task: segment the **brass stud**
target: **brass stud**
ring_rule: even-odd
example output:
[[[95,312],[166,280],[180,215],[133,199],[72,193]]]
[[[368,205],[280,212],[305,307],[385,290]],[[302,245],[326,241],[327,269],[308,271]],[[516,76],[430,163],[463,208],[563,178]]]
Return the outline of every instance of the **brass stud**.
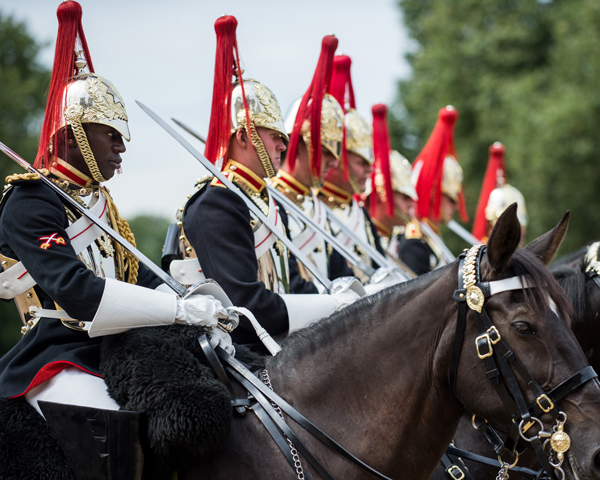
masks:
[[[464,298],[464,294],[462,292],[459,296],[460,298]]]
[[[28,320],[27,323],[29,326],[33,326],[34,325],[33,320]]]
[[[80,323],[79,321],[79,326],[80,328],[84,328],[85,327],[85,323],[81,321]]]
[[[186,250],[187,253],[191,253],[192,252],[192,248],[191,247],[187,247]]]
[[[29,291],[26,295],[26,296],[28,299],[32,298],[32,293],[30,292]]]
[[[26,332],[27,334],[27,328],[28,327],[25,326],[21,327],[21,333],[23,336]]]
[[[297,200],[299,201],[303,200],[304,196],[300,194],[299,193],[296,197]]]
[[[1,262],[2,266],[6,266],[7,265],[7,261],[3,261]]]
[[[178,227],[182,227],[183,226],[183,222],[182,221],[178,221],[177,224]]]
[[[235,165],[231,165],[229,168],[229,170],[233,171],[237,170],[237,167]]]

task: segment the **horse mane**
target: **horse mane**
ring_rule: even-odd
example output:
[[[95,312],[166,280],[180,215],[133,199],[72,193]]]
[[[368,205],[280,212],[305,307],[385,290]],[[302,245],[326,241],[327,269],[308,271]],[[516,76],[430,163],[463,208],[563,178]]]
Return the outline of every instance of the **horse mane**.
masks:
[[[373,306],[378,303],[389,303],[390,297],[394,297],[393,301],[398,304],[405,304],[404,298],[411,299],[415,293],[444,275],[456,262],[411,280],[398,284],[366,297],[331,315],[291,334],[283,343],[281,352],[268,363],[273,367],[283,363],[292,362],[297,358],[318,350],[361,322],[370,314]],[[533,284],[542,288],[529,288],[523,290],[525,303],[533,312],[547,312],[549,308],[548,296],[553,300],[560,315],[569,322],[574,313],[565,292],[544,264],[536,256],[525,249],[519,248],[514,252],[509,265],[516,276],[527,275]],[[486,269],[482,266],[482,280],[497,280]]]
[[[585,287],[586,277],[581,270],[577,270],[570,268],[553,268],[551,271],[560,286],[561,286],[569,300],[574,311],[573,322],[583,322],[586,305]]]
[[[525,248],[518,248],[512,256],[508,267],[512,267],[513,274],[516,276],[528,276],[532,284],[538,288],[528,288],[523,290],[525,303],[533,312],[542,312],[546,313],[550,307],[548,301],[548,297],[554,301],[559,315],[567,321],[570,326],[571,319],[574,315],[573,308],[563,289],[552,274],[539,258]],[[505,274],[502,278],[506,278]]]
[[[562,257],[551,265],[550,270],[552,271],[561,269],[569,265],[577,263],[581,266],[587,251],[587,249],[592,242],[591,242],[586,245],[577,251]],[[579,260],[579,262],[575,261]]]
[[[330,316],[292,333],[287,337],[282,345],[282,351],[275,357],[269,360],[271,365],[278,365],[284,362],[291,362],[299,356],[303,356],[310,352],[319,350],[321,346],[329,344],[337,337],[351,328],[355,324],[362,321],[370,313],[373,306],[381,301],[388,302],[390,297],[394,295],[394,302],[405,303],[401,301],[405,297],[411,298],[417,291],[430,284],[445,274],[456,263],[453,263],[408,281],[397,284],[360,300],[334,313]]]

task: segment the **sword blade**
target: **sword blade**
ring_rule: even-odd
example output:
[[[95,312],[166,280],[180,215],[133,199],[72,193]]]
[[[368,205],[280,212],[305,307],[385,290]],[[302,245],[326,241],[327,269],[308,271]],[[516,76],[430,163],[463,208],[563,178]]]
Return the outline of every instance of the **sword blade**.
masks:
[[[0,141],[0,150],[26,170],[32,173],[40,175],[40,180],[52,189],[70,205],[95,224],[102,230],[109,235],[123,247],[132,254],[143,264],[178,294],[185,297],[188,290],[176,281],[157,266],[141,252],[131,244],[117,232],[93,213],[78,203],[70,196],[42,174],[34,167],[4,144]]]
[[[483,243],[475,237],[462,226],[455,221],[454,220],[450,220],[447,225],[452,231],[468,243],[472,245],[478,245]]]
[[[293,243],[290,239],[279,231],[275,226],[249,198],[220,171],[172,127],[148,107],[136,100],[138,106],[185,148],[190,153],[211,173],[228,188],[237,194],[245,203],[248,208],[288,249],[310,272],[325,288],[329,293],[331,289],[332,283]]]
[[[446,262],[450,263],[457,259],[448,248],[443,241],[440,236],[436,234],[432,228],[425,222],[421,220],[420,224],[421,230],[440,248],[443,257]]]
[[[196,138],[204,144],[206,144],[206,139],[194,130],[178,120],[172,117],[171,120],[184,130],[191,135]]]
[[[338,240],[332,235],[320,226],[293,202],[275,188],[269,185],[268,187],[269,191],[279,203],[283,204],[287,210],[314,232],[318,232],[321,236],[347,260],[370,277],[375,273],[375,270],[363,260],[347,248]]]

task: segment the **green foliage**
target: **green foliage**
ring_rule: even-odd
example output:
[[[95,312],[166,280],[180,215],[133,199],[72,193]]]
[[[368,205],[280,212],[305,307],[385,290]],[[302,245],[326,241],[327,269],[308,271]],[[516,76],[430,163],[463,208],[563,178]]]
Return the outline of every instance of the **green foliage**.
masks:
[[[600,149],[600,55],[600,4],[592,0],[426,0],[399,0],[410,36],[417,42],[417,49],[407,57],[414,71],[411,79],[399,83],[398,96],[392,111],[393,145],[410,158],[414,158],[432,131],[439,109],[448,104],[454,105],[459,113],[455,136],[458,156],[465,173],[465,195],[469,212],[473,217],[488,157],[487,149],[495,140],[504,143],[507,153],[508,181],[524,193],[530,218],[528,237],[529,241],[553,227],[566,209],[572,210],[571,224],[563,252],[573,251],[599,236],[600,210],[595,207],[595,194],[600,181],[597,153]]]
[[[147,215],[139,215],[128,221],[136,240],[137,248],[156,264],[160,266],[161,257],[165,238],[170,221],[166,218],[157,216]]]
[[[40,127],[44,109],[44,88],[49,82],[49,70],[38,63],[37,57],[42,46],[35,41],[24,25],[0,13],[0,141],[6,144],[26,159],[33,162],[37,149],[37,133]],[[9,350],[20,338],[20,328],[22,324],[13,302],[0,301],[0,356]],[[4,155],[0,155],[0,178],[15,172],[21,173],[22,169]]]

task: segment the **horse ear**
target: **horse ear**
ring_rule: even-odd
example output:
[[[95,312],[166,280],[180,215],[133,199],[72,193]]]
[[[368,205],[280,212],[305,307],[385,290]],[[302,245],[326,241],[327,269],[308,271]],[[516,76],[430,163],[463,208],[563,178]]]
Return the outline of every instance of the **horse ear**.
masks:
[[[487,254],[489,262],[494,271],[499,272],[503,271],[519,244],[521,235],[521,228],[517,216],[517,203],[512,203],[501,215],[498,219],[490,235],[488,242]]]
[[[554,258],[567,232],[569,220],[570,212],[567,211],[556,226],[550,231],[528,244],[525,248],[538,257],[547,266]]]

